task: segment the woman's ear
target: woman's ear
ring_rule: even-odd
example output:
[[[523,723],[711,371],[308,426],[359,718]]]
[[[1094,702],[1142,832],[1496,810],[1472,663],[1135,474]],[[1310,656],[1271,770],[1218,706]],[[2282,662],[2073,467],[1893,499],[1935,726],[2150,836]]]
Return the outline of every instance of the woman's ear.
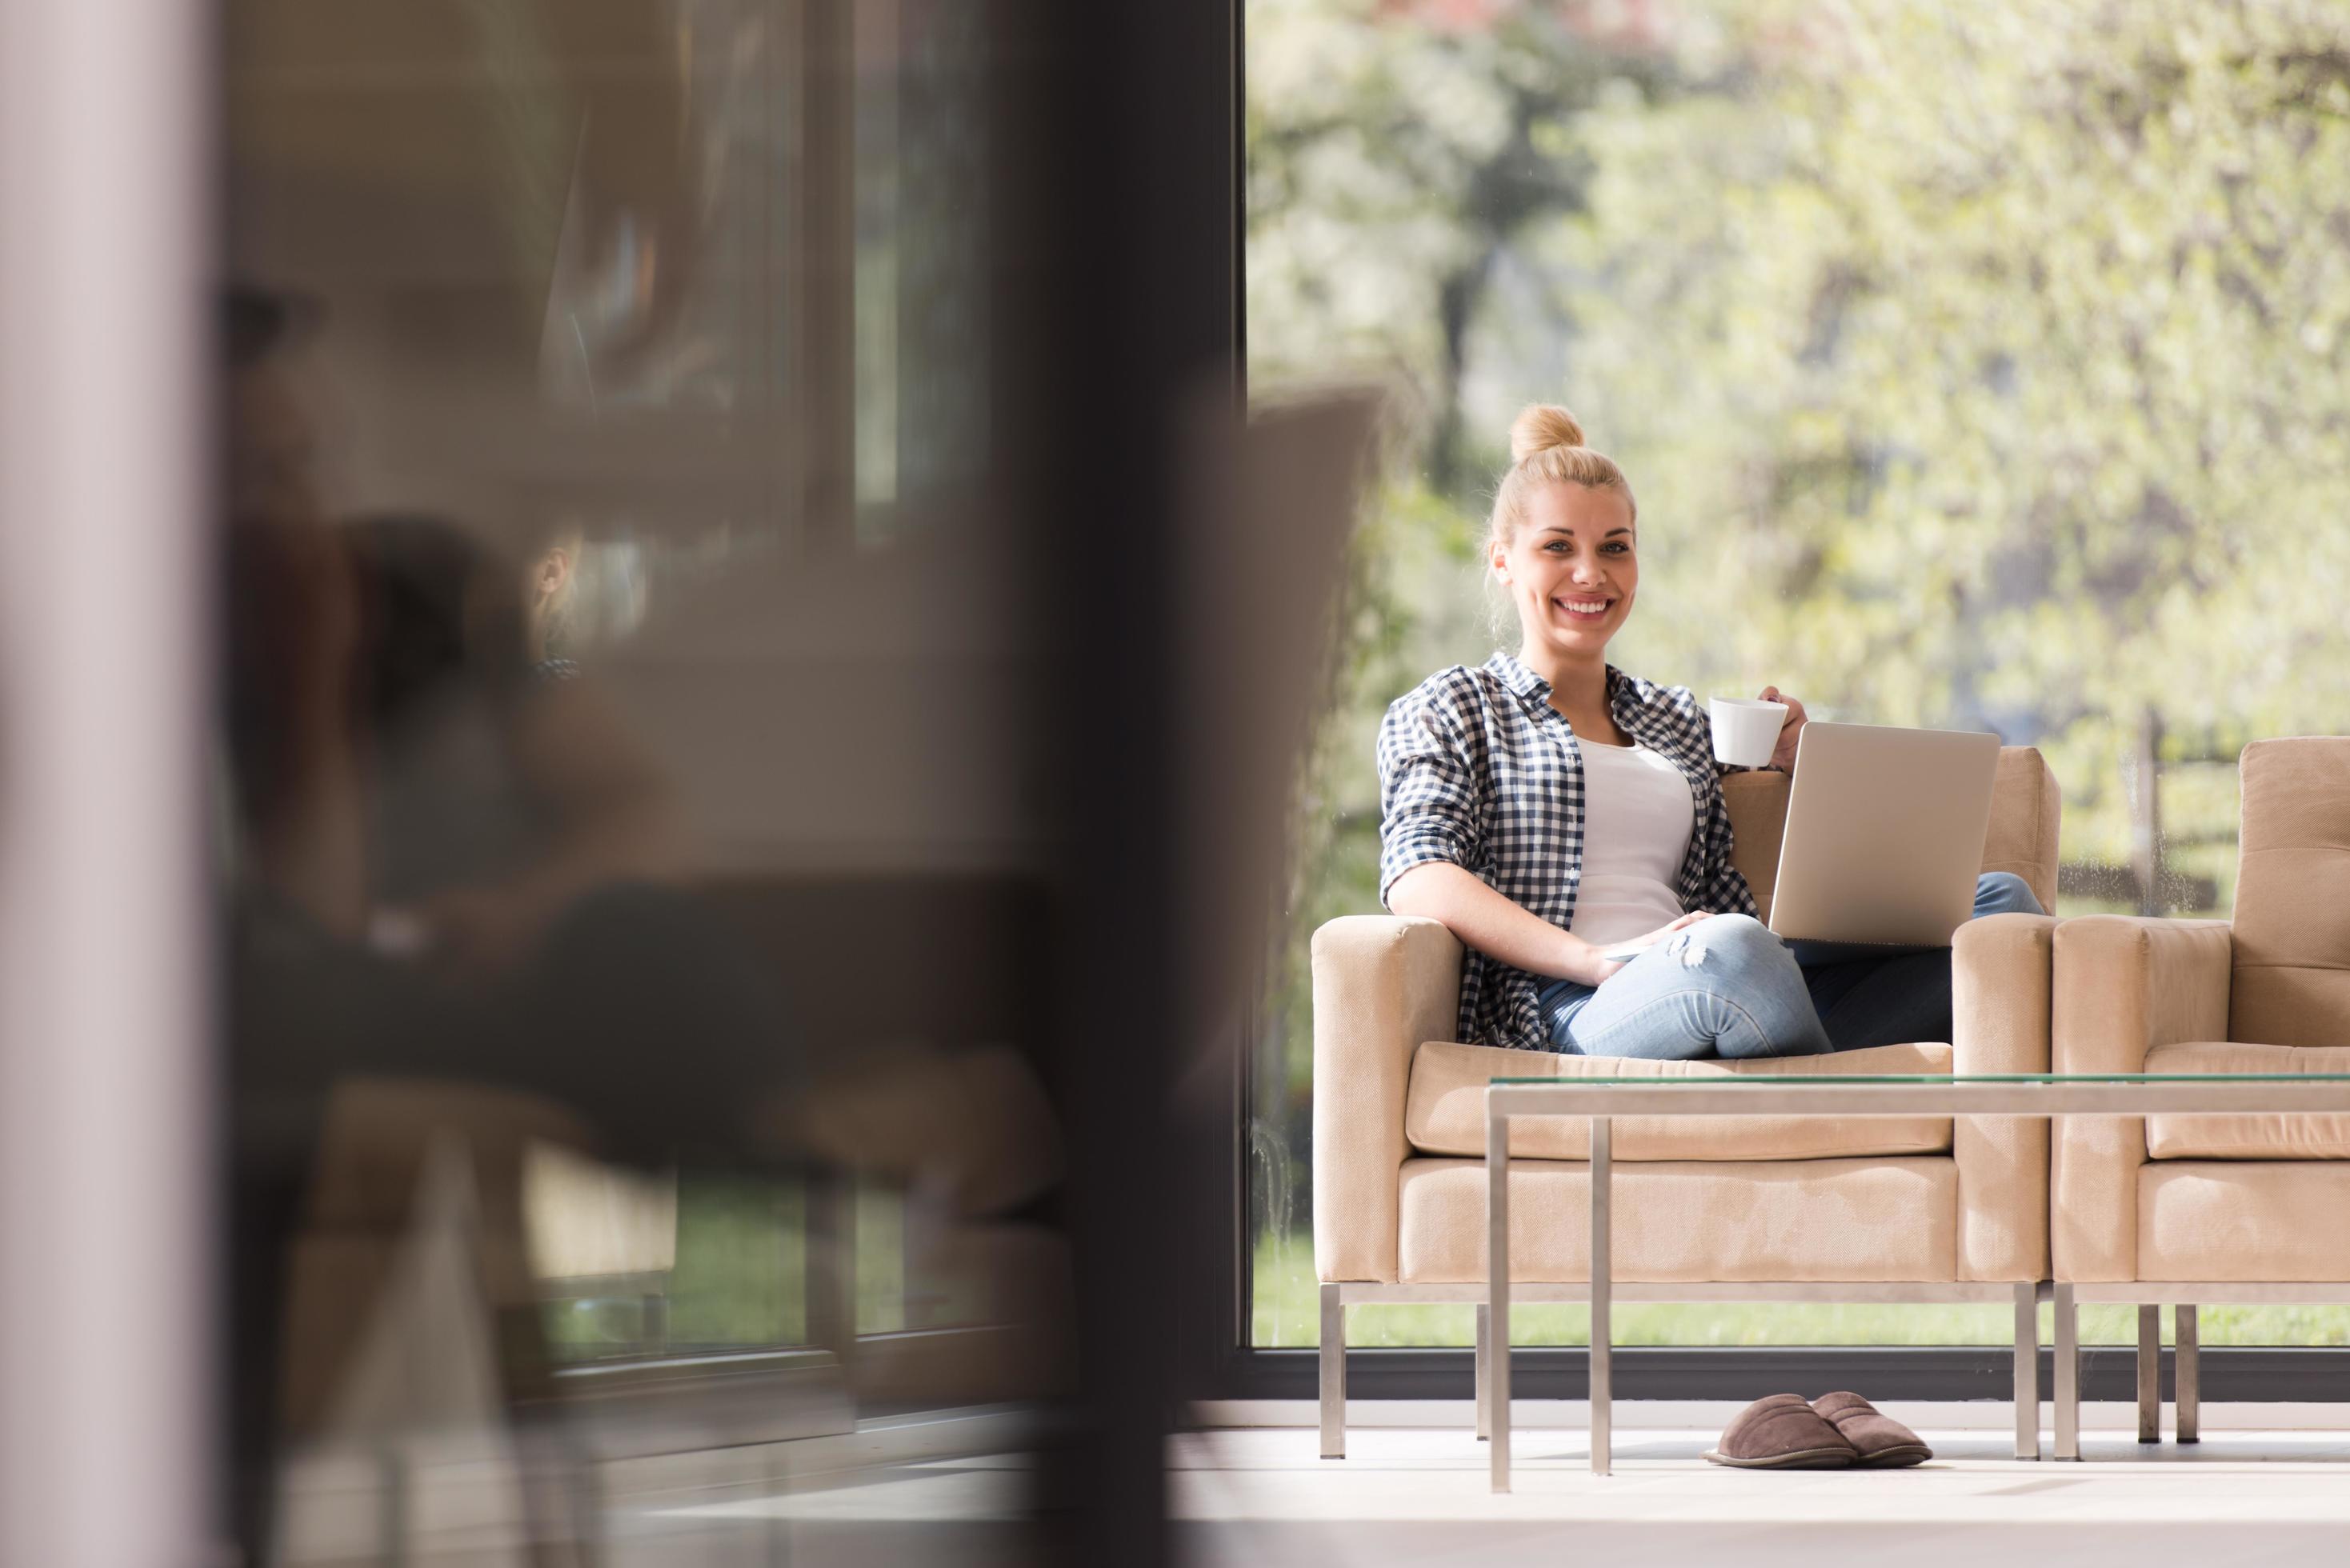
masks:
[[[558,546],[548,549],[542,557],[535,573],[532,587],[536,598],[543,600],[552,597],[563,587],[570,575],[572,563],[568,550]]]
[[[1501,581],[1507,583],[1510,579],[1507,565],[1507,549],[1504,542],[1495,538],[1488,543],[1488,556],[1489,567]]]

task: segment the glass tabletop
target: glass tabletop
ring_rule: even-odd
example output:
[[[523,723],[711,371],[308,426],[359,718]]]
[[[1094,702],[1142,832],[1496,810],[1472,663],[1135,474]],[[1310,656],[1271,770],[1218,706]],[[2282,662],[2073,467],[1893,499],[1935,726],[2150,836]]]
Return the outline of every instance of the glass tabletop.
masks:
[[[1722,1085],[1730,1083],[1777,1086],[1794,1085],[2003,1085],[2172,1084],[2350,1083],[2350,1074],[2284,1073],[2281,1074],[2029,1074],[2009,1075],[1723,1075],[1639,1076],[1497,1075],[1488,1078],[1491,1085],[1558,1085],[1655,1087],[1674,1085]]]

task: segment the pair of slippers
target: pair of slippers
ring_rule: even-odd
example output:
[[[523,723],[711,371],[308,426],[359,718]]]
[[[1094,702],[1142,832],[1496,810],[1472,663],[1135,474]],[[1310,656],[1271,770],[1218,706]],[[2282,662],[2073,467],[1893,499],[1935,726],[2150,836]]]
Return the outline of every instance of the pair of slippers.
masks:
[[[1900,1468],[1931,1459],[1931,1451],[1914,1431],[1887,1417],[1856,1393],[1834,1392],[1809,1402],[1794,1394],[1774,1395],[1755,1402],[1737,1417],[1725,1430],[1720,1448],[1703,1455],[1709,1461],[1735,1468],[1783,1469]]]

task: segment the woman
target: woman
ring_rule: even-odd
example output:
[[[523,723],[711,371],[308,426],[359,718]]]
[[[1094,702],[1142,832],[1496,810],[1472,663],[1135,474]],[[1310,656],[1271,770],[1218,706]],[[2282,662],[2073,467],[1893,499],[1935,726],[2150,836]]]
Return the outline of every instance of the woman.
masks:
[[[454,524],[425,515],[332,519],[315,477],[313,421],[288,361],[304,314],[278,296],[241,290],[228,303],[224,556],[225,976],[231,1145],[229,1333],[235,1531],[250,1562],[272,1560],[265,1546],[291,1250],[308,1199],[330,1093],[346,1080],[387,1076],[456,1080],[548,1094],[588,1116],[606,1154],[658,1168],[682,1155],[755,1170],[775,1163],[753,1117],[796,1086],[799,1054],[769,966],[678,884],[687,868],[677,805],[660,763],[577,669],[549,670],[548,622],[568,574],[540,561],[527,601],[515,571]]]
[[[1584,445],[1582,429],[1565,408],[1534,405],[1520,414],[1491,517],[1488,559],[1521,624],[1519,652],[1439,672],[1389,706],[1377,746],[1382,789],[1381,898],[1393,912],[1440,919],[1469,947],[1460,1007],[1460,1038],[1499,1045],[1596,1055],[1672,1058],[1799,1055],[1950,1035],[1950,955],[1947,948],[1866,956],[1793,950],[1756,919],[1752,895],[1731,861],[1731,835],[1704,709],[1686,688],[1656,686],[1607,664],[1606,647],[1631,612],[1638,580],[1637,504],[1616,462]],[[2011,874],[1981,877],[1973,913],[2039,912],[2029,888]],[[1804,710],[1772,688],[1762,694],[1790,708],[1770,766],[1792,769]]]

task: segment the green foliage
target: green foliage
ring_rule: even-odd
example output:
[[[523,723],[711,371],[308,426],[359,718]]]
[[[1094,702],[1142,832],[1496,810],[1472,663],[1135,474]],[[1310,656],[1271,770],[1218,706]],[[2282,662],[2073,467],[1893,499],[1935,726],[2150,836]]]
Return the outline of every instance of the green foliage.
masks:
[[[1542,254],[1577,320],[1573,391],[1641,485],[1645,518],[1666,548],[1653,593],[1674,605],[1655,647],[1805,692],[1818,710],[1889,722],[1991,722],[2012,741],[2046,743],[2095,820],[2075,826],[2112,844],[2115,803],[2095,787],[2144,720],[2210,742],[2339,724],[2350,700],[2341,606],[2350,579],[2344,324],[2350,321],[2350,15],[2337,6],[2222,6],[2202,0],[1950,6],[1926,0],[1855,0],[1842,6],[1743,5],[1731,9],[1756,73],[1750,91],[1695,94],[1636,116],[1591,114],[1578,127],[1596,169],[1587,218],[1545,231]]]

